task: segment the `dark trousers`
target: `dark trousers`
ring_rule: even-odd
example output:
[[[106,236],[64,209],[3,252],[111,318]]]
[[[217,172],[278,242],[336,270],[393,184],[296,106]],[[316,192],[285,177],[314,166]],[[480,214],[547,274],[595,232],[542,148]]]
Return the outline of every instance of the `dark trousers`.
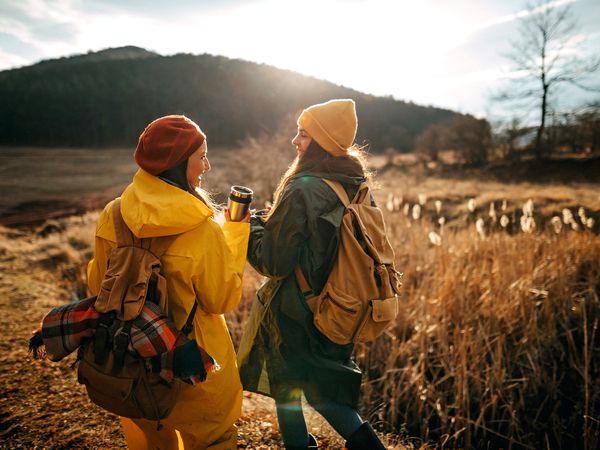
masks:
[[[326,399],[322,399],[317,390],[309,386],[297,387],[288,386],[280,387],[273,392],[276,404],[279,427],[285,446],[306,446],[308,441],[308,432],[303,413],[301,399],[303,394],[308,402],[318,413],[322,415],[333,428],[339,434],[346,440],[362,425],[363,421],[357,411],[349,406]]]

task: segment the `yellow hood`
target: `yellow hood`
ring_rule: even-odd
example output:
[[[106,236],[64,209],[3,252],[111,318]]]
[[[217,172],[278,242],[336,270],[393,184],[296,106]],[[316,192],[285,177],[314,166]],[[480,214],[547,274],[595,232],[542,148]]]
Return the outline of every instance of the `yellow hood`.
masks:
[[[183,233],[195,228],[213,216],[213,211],[201,201],[190,193],[169,184],[159,178],[139,169],[135,175],[131,184],[126,188],[121,197],[121,208],[124,221],[137,237],[142,238],[164,236]]]

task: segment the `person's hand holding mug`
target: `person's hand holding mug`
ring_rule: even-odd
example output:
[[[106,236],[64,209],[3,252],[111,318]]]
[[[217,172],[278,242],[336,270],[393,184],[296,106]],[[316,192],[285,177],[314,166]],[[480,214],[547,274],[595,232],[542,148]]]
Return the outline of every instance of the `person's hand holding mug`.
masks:
[[[232,222],[230,215],[229,209],[226,207],[223,208],[224,217],[226,222]],[[246,215],[240,220],[235,222],[237,222],[248,223],[250,220],[251,214],[249,210]]]

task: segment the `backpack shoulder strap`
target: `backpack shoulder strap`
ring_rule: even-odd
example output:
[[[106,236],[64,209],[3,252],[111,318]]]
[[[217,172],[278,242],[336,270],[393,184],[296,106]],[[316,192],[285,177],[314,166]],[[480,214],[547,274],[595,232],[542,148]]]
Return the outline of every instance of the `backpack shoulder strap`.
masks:
[[[135,238],[133,234],[124,221],[121,212],[121,200],[119,196],[114,202],[112,207],[112,211],[113,221],[117,243],[117,247],[133,246],[135,243]]]
[[[328,179],[322,178],[320,179],[326,184],[333,190],[340,200],[346,208],[350,202],[349,198],[345,190],[340,182]]]
[[[178,234],[173,235],[149,238],[139,238],[135,236],[124,221],[121,211],[120,204],[120,198],[117,198],[113,205],[113,220],[118,247],[133,246],[144,248],[152,253],[159,259],[163,256],[166,251],[178,235]]]
[[[302,270],[299,264],[295,268],[295,276],[299,287],[311,311],[313,311],[315,306],[314,301],[316,300],[316,296]],[[345,207],[346,208],[350,203],[349,198],[344,188],[340,182],[328,179],[322,178],[320,179],[331,188]]]
[[[179,235],[179,234],[165,236],[155,237],[148,239],[149,243],[147,249],[159,259],[163,256],[172,243]]]
[[[351,202],[344,188],[340,182],[328,179],[322,178],[322,181],[326,183],[336,194],[346,208],[350,203],[354,203],[359,204],[366,203],[370,204],[371,199],[369,185],[365,182],[361,183],[354,197]]]
[[[363,182],[359,187],[356,194],[353,199],[351,203],[360,204],[364,204],[371,205],[371,200],[370,189],[367,183]]]

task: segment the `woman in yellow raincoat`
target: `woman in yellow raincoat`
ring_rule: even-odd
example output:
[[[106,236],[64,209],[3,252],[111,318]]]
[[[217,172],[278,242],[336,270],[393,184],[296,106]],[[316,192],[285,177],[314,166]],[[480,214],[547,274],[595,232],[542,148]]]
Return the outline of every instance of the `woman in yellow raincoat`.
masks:
[[[164,426],[159,432],[154,421],[121,418],[127,445],[134,449],[191,449],[235,449],[237,438],[234,423],[241,414],[242,390],[236,364],[236,357],[223,314],[235,308],[240,300],[249,232],[248,216],[243,222],[230,222],[225,210],[226,222],[222,228],[213,218],[215,210],[211,201],[199,186],[201,175],[210,169],[205,136],[194,122],[183,116],[165,116],[150,123],[140,137],[134,157],[140,168],[121,196],[121,209],[124,221],[136,236],[142,238],[178,235],[162,258],[163,272],[168,282],[168,313],[179,329],[183,326],[196,300],[199,306],[194,318],[194,335],[198,345],[206,350],[220,366],[220,370],[209,374],[205,381],[194,386],[184,386],[172,413],[162,422]],[[94,256],[88,267],[88,284],[92,294],[97,294],[107,266],[107,259],[116,242],[111,201],[104,209],[97,223]]]

